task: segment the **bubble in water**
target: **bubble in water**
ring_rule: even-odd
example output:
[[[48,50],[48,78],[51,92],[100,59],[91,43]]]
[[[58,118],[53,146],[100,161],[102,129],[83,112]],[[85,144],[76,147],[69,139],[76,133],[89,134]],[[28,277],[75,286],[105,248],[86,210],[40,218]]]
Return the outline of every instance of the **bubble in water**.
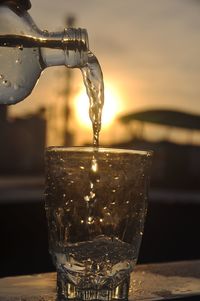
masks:
[[[90,198],[91,199],[92,199],[97,195],[92,191],[90,191],[90,196],[89,194]]]
[[[84,198],[85,201],[88,202],[90,201],[90,199],[88,195],[87,194]]]
[[[94,173],[98,171],[98,164],[96,159],[94,158],[93,157],[91,169],[93,173],[94,171]]]
[[[3,80],[2,84],[6,87],[10,87],[11,85],[10,81],[6,80]]]
[[[88,224],[93,224],[94,222],[94,217],[90,216],[88,218]]]

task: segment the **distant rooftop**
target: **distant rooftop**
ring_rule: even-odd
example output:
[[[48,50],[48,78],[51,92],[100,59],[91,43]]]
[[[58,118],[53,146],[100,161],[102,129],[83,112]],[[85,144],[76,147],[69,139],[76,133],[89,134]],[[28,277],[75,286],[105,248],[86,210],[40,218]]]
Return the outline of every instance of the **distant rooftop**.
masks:
[[[162,125],[187,129],[192,130],[200,130],[200,115],[197,115],[184,112],[170,110],[166,110],[154,109],[156,110],[151,110],[141,111],[134,113],[128,114],[121,117],[120,116],[120,121],[125,124],[127,124],[134,121],[137,121]]]

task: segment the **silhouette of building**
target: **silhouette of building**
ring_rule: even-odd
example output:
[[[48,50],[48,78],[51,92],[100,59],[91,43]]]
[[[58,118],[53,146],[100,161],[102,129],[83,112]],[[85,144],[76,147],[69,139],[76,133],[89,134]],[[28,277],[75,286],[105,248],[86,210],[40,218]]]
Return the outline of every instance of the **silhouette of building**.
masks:
[[[152,168],[151,185],[157,187],[177,189],[193,189],[200,190],[200,146],[191,143],[191,141],[184,144],[179,144],[166,140],[154,142],[145,140],[142,129],[138,135],[133,132],[133,137],[128,141],[113,146],[115,147],[141,149],[149,149],[154,151],[154,158]],[[144,124],[150,124],[164,125],[168,127],[170,133],[174,127],[185,129],[191,131],[195,131],[200,130],[200,116],[177,111],[165,110],[150,110],[146,111],[142,111],[125,115],[120,118],[121,122],[130,127],[130,122],[141,122],[141,130]]]
[[[46,142],[46,121],[44,117],[43,110],[40,110],[35,114],[22,118],[8,119],[7,112],[8,108],[2,105],[0,108],[0,139],[1,143],[0,152],[0,174],[4,175],[9,173],[16,174],[27,173],[38,174],[43,171],[44,163],[44,150]]]

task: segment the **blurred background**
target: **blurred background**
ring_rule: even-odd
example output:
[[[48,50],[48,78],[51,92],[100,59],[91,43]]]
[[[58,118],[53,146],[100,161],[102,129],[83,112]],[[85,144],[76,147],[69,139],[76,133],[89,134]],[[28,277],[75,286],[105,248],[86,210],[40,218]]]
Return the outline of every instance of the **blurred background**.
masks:
[[[31,0],[32,7],[29,12],[39,28],[57,32],[68,26],[80,27],[88,29],[90,48],[97,57],[102,67],[105,85],[105,103],[99,144],[106,146],[155,150],[149,202],[149,208],[139,262],[142,263],[192,259],[199,258],[200,247],[198,230],[200,226],[200,111],[200,36],[200,0],[126,0],[124,4],[121,0],[70,0],[48,1]],[[44,147],[51,145],[87,145],[92,143],[92,129],[88,114],[89,105],[82,79],[80,70],[57,67],[52,67],[44,71],[31,95],[24,101],[14,106],[0,108],[0,231],[1,239],[0,262],[0,276],[50,271],[54,269],[48,254],[47,229],[43,201],[44,179]]]

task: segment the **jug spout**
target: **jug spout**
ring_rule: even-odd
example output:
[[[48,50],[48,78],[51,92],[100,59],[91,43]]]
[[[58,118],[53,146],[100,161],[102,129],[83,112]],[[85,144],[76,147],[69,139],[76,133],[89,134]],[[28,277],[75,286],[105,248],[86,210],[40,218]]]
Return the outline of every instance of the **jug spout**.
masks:
[[[88,61],[88,54],[89,48],[88,35],[86,29],[77,28],[79,29],[71,28],[67,28],[62,32],[54,33],[44,32],[41,37],[36,43],[40,44],[42,57],[45,67],[48,67],[56,65],[64,65],[70,68],[83,67]]]

